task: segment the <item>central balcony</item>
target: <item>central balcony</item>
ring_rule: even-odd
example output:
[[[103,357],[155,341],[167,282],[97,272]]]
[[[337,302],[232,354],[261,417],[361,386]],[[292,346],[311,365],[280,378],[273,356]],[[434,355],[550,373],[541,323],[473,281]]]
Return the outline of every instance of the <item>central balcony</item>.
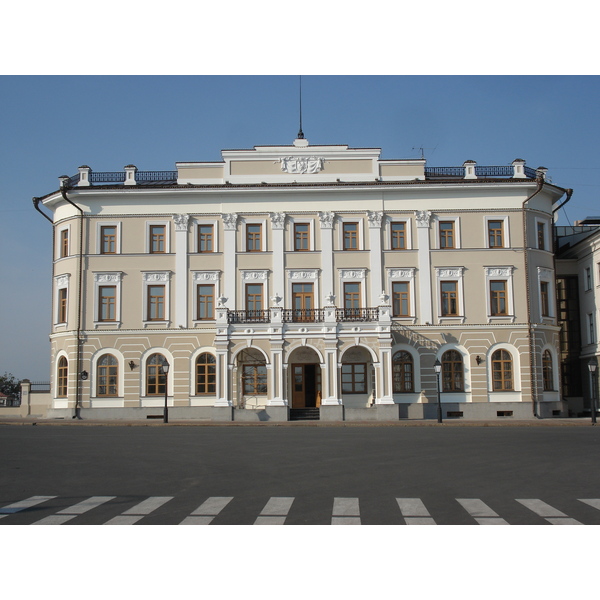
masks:
[[[379,320],[379,308],[335,308],[335,318],[337,322],[375,322]],[[325,309],[281,309],[282,322],[286,323],[317,323],[325,321]],[[236,310],[227,312],[227,319],[229,324],[253,323],[271,323],[271,311],[267,309],[265,310]]]

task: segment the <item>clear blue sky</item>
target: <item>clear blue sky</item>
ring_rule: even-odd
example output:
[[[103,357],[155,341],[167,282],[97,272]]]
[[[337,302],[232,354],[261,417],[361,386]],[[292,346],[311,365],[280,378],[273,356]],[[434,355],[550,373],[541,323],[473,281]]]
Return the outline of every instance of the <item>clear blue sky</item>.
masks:
[[[86,164],[98,171],[120,170],[131,162],[143,170],[173,170],[177,161],[220,160],[220,149],[292,143],[298,131],[298,76],[0,76],[2,146],[0,151],[3,185],[0,191],[0,247],[4,293],[0,294],[0,373],[7,371],[22,379],[48,380],[51,282],[51,225],[34,210],[30,199],[58,189],[58,176],[75,174],[79,165]],[[353,147],[382,147],[382,158],[418,157],[422,146],[429,166],[458,166],[469,158],[482,165],[506,165],[516,158],[524,158],[530,167],[546,166],[555,184],[576,190],[571,201],[560,215],[560,225],[599,213],[600,76],[303,76],[303,131],[311,144],[347,144]]]

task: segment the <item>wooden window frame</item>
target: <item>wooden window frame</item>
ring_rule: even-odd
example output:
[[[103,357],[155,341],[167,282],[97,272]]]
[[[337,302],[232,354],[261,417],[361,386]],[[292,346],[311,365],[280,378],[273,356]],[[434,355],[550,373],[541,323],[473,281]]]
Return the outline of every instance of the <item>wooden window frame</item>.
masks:
[[[407,245],[407,221],[392,221],[390,224],[390,250],[406,250],[408,246]],[[394,229],[395,226],[400,226],[403,228],[396,230]]]
[[[263,252],[263,223],[247,223],[245,230],[246,252]],[[251,231],[251,228],[258,228],[258,231]]]
[[[311,236],[310,223],[294,223],[294,251],[299,252],[304,252],[311,251]],[[306,231],[300,231],[299,228],[306,228]]]
[[[542,221],[536,221],[536,228],[537,248],[542,250],[546,250],[546,223]]]
[[[167,254],[167,224],[149,224],[149,254]],[[158,244],[158,249],[155,249],[155,244]],[[157,231],[162,229],[162,233]],[[162,244],[162,250],[160,248]]]
[[[462,355],[455,349],[444,352],[441,359],[442,369],[442,392],[446,393],[461,392],[465,392],[464,373],[464,361]]]
[[[358,310],[362,308],[362,295],[361,282],[344,282],[343,284],[344,300],[344,309],[349,310]],[[348,291],[348,286],[357,286],[357,292],[352,292]]]
[[[266,396],[268,393],[268,382],[267,378],[268,374],[266,364],[248,364],[244,363],[241,367],[242,392],[243,396]],[[260,388],[264,387],[264,391]]]
[[[505,279],[498,280],[494,279],[489,281],[490,307],[490,316],[496,317],[497,316],[509,316],[508,288],[508,283]],[[494,290],[493,288],[494,284],[502,284],[503,288],[500,290]],[[504,311],[501,310],[502,301],[504,304]]]
[[[487,222],[488,248],[492,249],[496,249],[505,248],[504,223],[504,219],[489,219]],[[492,227],[492,224],[495,224],[498,223],[500,227]],[[499,238],[500,244],[496,243]]]
[[[103,285],[98,287],[98,322],[113,322],[117,320],[117,286],[113,285],[109,285],[107,286]],[[113,295],[104,295],[102,292],[106,290],[113,290]],[[111,308],[113,316],[110,317]],[[108,302],[104,301],[108,298]],[[108,307],[108,311],[104,310]],[[109,300],[112,299],[112,302]]]
[[[119,383],[119,363],[117,358],[111,354],[103,354],[98,360],[96,367],[96,397],[118,397]],[[103,360],[109,360],[112,359],[116,362],[109,364],[101,364]],[[102,383],[101,385],[102,378],[106,378],[106,382],[103,386],[105,389],[104,393],[101,392]],[[111,376],[114,380],[114,384],[110,383]],[[114,388],[114,392],[111,393],[111,388]]]
[[[59,257],[64,258],[69,256],[69,229],[65,228],[60,231],[60,248]]]
[[[262,283],[246,283],[244,293],[245,291],[245,308],[247,312],[252,312],[257,313],[263,310],[264,302],[264,287]],[[260,293],[249,292],[251,287],[255,287],[260,288]],[[259,303],[259,308],[255,307],[257,302]]]
[[[147,321],[166,321],[166,285],[162,284],[149,284],[147,287]],[[157,289],[162,287],[162,295],[153,294],[153,289]],[[156,308],[157,315],[153,317],[153,309]],[[162,308],[162,317],[157,316],[161,311]]]
[[[438,225],[439,237],[439,249],[444,250],[457,248],[456,241],[456,222],[453,220],[447,220],[443,221],[440,221]],[[442,227],[444,226],[451,226],[448,228]]]
[[[410,353],[404,350],[395,352],[392,358],[392,389],[394,394],[409,393],[414,393],[415,388],[414,371],[414,358]],[[410,365],[410,369],[406,370],[405,365]]]
[[[212,253],[216,251],[215,246],[215,225],[210,223],[201,223],[197,225],[197,253]],[[203,232],[201,228],[210,228],[210,232]],[[210,249],[202,249],[203,244],[210,247]]]
[[[161,373],[161,366],[166,358],[160,353],[154,353],[147,358],[145,365],[146,380],[145,381],[145,396],[164,396],[166,391],[167,375]],[[159,356],[161,360],[159,361]]]
[[[411,317],[410,282],[400,282],[392,282],[392,317]],[[400,286],[406,286],[406,291],[397,291],[396,288]],[[401,308],[404,303],[406,307],[406,311],[402,312]]]
[[[215,396],[216,394],[217,377],[216,368],[216,358],[212,353],[204,352],[197,357],[195,363],[195,395],[200,396]],[[215,381],[209,381],[212,377]]]
[[[343,363],[341,367],[341,386],[342,394],[364,394],[368,393],[368,374],[367,363]],[[363,374],[363,382],[356,381],[356,376],[360,374]],[[344,381],[344,375],[350,375],[350,382]],[[361,366],[364,372],[360,373],[355,369]],[[350,385],[350,391],[348,388],[348,382]]]
[[[102,225],[100,228],[100,254],[107,255],[117,254],[118,248],[118,229],[117,225]],[[107,233],[107,230],[114,230],[114,234]]]
[[[215,320],[215,284],[208,284],[202,283],[197,285],[196,294],[196,320]],[[211,288],[211,294],[200,294],[201,288]],[[207,306],[211,309],[206,311],[206,316],[201,316],[202,311],[201,308],[204,304],[205,309]],[[203,298],[210,299],[202,301]]]
[[[541,313],[541,317],[551,317],[550,308],[550,286],[549,282],[545,281],[540,281],[540,291]]]
[[[342,222],[343,240],[343,251],[355,251],[360,250],[359,238],[360,234],[360,225],[358,221]]]
[[[542,355],[543,388],[543,391],[547,392],[551,391],[555,391],[554,378],[554,363],[552,355],[547,348]]]
[[[440,280],[440,315],[443,317],[455,317],[460,316],[459,295],[459,284],[458,280]],[[454,284],[454,290],[444,290],[444,286],[450,284]],[[453,304],[455,309],[454,311],[450,310]]]
[[[65,356],[61,356],[58,361],[57,368],[57,397],[62,398],[66,398],[68,395],[68,361]]]
[[[58,299],[57,324],[63,324],[67,322],[68,310],[68,289],[65,287],[58,289]]]
[[[514,362],[511,353],[505,349],[498,349],[492,354],[491,359],[492,392],[514,391]],[[498,373],[499,377],[495,377]]]

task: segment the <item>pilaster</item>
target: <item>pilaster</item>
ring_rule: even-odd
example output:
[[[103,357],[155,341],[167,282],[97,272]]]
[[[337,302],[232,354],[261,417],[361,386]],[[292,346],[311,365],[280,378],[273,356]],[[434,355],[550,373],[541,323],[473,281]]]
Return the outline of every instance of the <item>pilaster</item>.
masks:
[[[379,211],[367,211],[369,224],[370,252],[370,291],[369,306],[377,306],[379,295],[382,289],[382,272],[381,231],[381,226],[383,218],[383,212]]]
[[[432,297],[431,274],[430,235],[430,229],[431,211],[415,211],[417,226],[418,259],[419,277],[419,305],[418,324],[432,324]]]
[[[286,292],[284,266],[285,248],[284,238],[285,232],[285,213],[271,213],[272,240],[273,272],[273,290],[278,293],[282,293],[284,297]]]
[[[224,281],[224,290],[223,294],[232,310],[235,310],[237,306],[236,295],[237,276],[236,269],[236,243],[237,223],[238,215],[235,213],[222,214],[224,230],[223,255],[225,276]]]
[[[175,224],[175,249],[176,255],[175,259],[176,281],[175,314],[175,326],[187,328],[188,324],[188,315],[187,310],[188,306],[188,232],[189,214],[177,214],[172,217]]]
[[[321,240],[321,291],[322,297],[321,306],[327,305],[327,300],[325,294],[331,294],[334,289],[333,251],[333,225],[335,218],[335,213],[331,212],[318,212],[320,224]]]

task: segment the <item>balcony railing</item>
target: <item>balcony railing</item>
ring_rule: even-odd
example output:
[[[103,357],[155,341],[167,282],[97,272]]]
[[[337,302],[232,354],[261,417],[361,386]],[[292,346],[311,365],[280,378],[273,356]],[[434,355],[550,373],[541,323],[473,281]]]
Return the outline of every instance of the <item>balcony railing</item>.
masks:
[[[238,323],[270,323],[270,310],[266,309],[267,310],[244,310],[228,311],[228,322],[233,324]]]
[[[379,317],[379,310],[376,308],[338,308],[336,311],[336,315],[337,321],[357,321],[362,322],[373,321],[377,321]]]
[[[282,312],[282,318],[283,322],[324,322],[324,309],[284,309]]]

